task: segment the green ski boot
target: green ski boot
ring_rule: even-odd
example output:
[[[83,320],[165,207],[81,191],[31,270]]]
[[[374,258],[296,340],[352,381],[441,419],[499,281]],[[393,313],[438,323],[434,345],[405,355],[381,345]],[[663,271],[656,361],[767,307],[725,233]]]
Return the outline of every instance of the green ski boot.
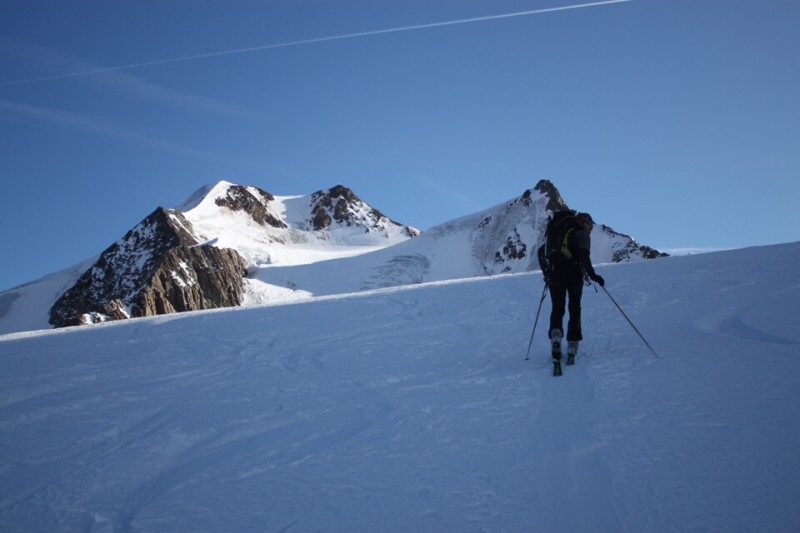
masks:
[[[573,365],[575,361],[575,356],[577,355],[578,347],[578,341],[568,341],[567,358],[567,365]]]
[[[561,357],[561,346],[562,332],[558,329],[551,331],[550,335],[551,345],[551,351],[553,362],[553,376],[562,376]]]

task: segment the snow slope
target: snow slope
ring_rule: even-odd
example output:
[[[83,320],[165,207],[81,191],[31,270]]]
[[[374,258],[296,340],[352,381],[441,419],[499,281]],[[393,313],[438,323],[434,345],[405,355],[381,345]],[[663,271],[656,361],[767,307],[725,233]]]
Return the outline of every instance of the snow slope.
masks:
[[[544,326],[537,332],[531,361],[524,360],[535,308],[542,289],[541,276],[529,273],[417,285],[312,299],[298,303],[171,315],[73,328],[0,336],[0,530],[110,532],[191,531],[796,531],[800,522],[800,412],[797,408],[800,391],[800,242],[790,244],[600,267],[608,287],[661,357],[651,355],[602,292],[585,290],[585,340],[576,363],[559,379],[550,376]]]
[[[96,256],[68,268],[48,275],[33,282],[22,285],[0,293],[0,335],[5,333],[21,331],[47,329],[52,327],[49,321],[49,312],[54,302],[79,279],[82,274],[97,260]]]

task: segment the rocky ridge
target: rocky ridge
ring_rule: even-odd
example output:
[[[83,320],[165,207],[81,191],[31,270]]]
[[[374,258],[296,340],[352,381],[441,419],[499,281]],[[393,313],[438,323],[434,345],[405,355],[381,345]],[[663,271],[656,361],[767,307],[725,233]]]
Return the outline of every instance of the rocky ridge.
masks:
[[[55,302],[50,311],[50,323],[56,327],[94,323],[110,320],[240,305],[243,293],[243,277],[246,272],[246,263],[235,250],[201,245],[192,233],[191,224],[177,211],[158,208],[122,238],[103,252],[95,263]]]

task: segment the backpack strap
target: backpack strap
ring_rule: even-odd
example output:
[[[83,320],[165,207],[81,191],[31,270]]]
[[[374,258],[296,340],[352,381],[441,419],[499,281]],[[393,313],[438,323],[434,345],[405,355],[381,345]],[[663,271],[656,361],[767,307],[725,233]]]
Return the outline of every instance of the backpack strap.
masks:
[[[573,254],[569,248],[569,235],[573,232],[575,228],[569,228],[565,233],[563,240],[560,247],[560,251],[566,259],[571,260],[573,259]]]

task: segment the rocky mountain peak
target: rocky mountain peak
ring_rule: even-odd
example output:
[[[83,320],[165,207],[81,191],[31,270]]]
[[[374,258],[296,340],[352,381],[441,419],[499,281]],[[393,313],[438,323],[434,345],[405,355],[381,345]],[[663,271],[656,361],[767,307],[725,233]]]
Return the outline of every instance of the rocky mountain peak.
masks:
[[[246,266],[243,259],[234,250],[200,246],[193,232],[192,225],[180,212],[159,207],[128,232],[124,237],[105,250],[94,264],[55,302],[50,311],[50,323],[57,327],[104,321],[110,319],[152,315],[179,310],[203,309],[240,304],[243,290],[242,281]]]
[[[385,217],[378,211],[370,207],[351,191],[353,190],[340,185],[338,185],[330,189],[318,191],[312,194],[311,198],[312,212],[312,223],[314,230],[318,231],[329,227],[334,222],[346,226],[353,226],[359,224],[359,213],[375,221]],[[361,217],[363,221],[365,217]]]
[[[268,211],[267,207],[269,203],[276,199],[273,195],[256,187],[247,187],[239,185],[229,185],[225,191],[224,194],[215,198],[215,205],[222,207],[226,207],[233,211],[242,211],[248,213],[255,221],[261,225],[268,225],[277,228],[285,228],[288,226]]]
[[[567,209],[569,208],[561,196],[559,191],[551,181],[546,179],[541,179],[536,185],[533,190],[538,192],[547,198],[547,203],[544,208],[551,213]],[[531,190],[527,190],[523,196],[524,198],[526,196],[530,197]]]
[[[402,225],[390,219],[358,197],[352,190],[340,184],[330,189],[318,191],[311,195],[311,226],[316,231],[324,230],[335,224],[347,227],[361,227],[366,233],[384,230],[389,226],[403,227],[408,236],[413,237],[419,235],[419,231],[414,228]]]
[[[555,212],[566,210],[568,206],[553,183],[544,179],[539,181],[533,189],[526,190],[520,197],[486,212],[471,238],[473,245],[473,254],[486,274],[527,271],[539,268],[536,251],[543,241],[548,219]],[[598,225],[592,235],[592,257],[595,262],[623,262],[661,257],[667,255],[649,247],[638,244],[631,236],[620,233],[605,225]]]

